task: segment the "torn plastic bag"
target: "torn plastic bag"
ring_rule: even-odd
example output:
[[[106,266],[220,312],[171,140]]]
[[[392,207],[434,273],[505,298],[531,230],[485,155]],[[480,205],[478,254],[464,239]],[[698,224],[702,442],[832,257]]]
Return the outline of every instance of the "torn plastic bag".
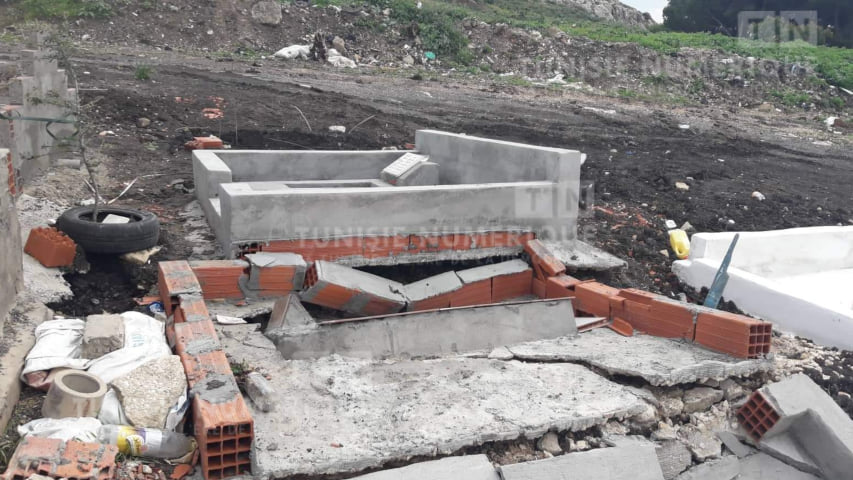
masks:
[[[72,418],[57,419],[47,418],[37,419],[17,427],[18,434],[23,438],[31,436],[58,439],[65,441],[73,440],[83,442],[98,442],[98,431],[102,424],[98,419],[90,417]]]
[[[35,328],[36,343],[27,355],[21,375],[21,381],[34,388],[46,391],[50,385],[47,379],[51,369],[62,367],[66,367],[78,369],[84,369],[89,360],[79,358],[85,322],[78,319],[57,319],[44,322]]]

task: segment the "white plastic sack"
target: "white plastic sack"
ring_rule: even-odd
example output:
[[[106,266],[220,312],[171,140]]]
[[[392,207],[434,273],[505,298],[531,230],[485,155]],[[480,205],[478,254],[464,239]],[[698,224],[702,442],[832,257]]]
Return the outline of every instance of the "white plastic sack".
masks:
[[[102,424],[98,419],[90,417],[83,417],[81,418],[67,418],[57,419],[47,418],[37,419],[17,427],[18,434],[23,438],[30,436],[59,439],[65,441],[74,440],[84,442],[98,442],[98,431]]]
[[[125,347],[93,360],[87,366],[88,372],[97,376],[108,384],[119,377],[152,360],[172,354],[165,337],[165,324],[153,318],[138,312],[126,312],[121,315],[124,320],[125,334]]]
[[[273,56],[290,60],[298,57],[307,60],[310,53],[311,47],[310,45],[291,45],[280,50],[274,53]]]
[[[78,319],[57,319],[44,322],[35,328],[36,343],[27,355],[21,375],[21,381],[35,388],[44,388],[46,379],[51,369],[62,367],[84,369],[89,360],[79,359],[85,322]]]
[[[109,388],[103,400],[101,408],[98,415],[98,420],[105,425],[129,425],[130,423],[124,414],[122,406],[113,388]]]
[[[329,49],[327,52],[327,59],[329,63],[336,67],[343,68],[356,68],[357,64],[352,60],[348,58],[343,56],[335,49]]]
[[[179,424],[183,421],[190,404],[188,396],[185,391],[170,410],[167,416],[165,426],[165,430],[170,431],[174,431]]]

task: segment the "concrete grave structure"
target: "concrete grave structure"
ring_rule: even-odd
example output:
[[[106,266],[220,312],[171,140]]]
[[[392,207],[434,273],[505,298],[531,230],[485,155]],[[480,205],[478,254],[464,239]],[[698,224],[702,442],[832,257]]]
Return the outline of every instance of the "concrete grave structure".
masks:
[[[65,71],[58,68],[57,62],[46,50],[28,49],[19,51],[19,59],[0,61],[0,71],[15,71],[16,75],[5,80],[0,73],[0,146],[11,151],[12,168],[10,172],[18,189],[57,162],[66,152],[61,146],[62,141],[75,133],[75,126],[71,122],[75,118],[69,114],[74,111],[76,96],[74,89],[69,87]],[[44,34],[36,34],[30,41],[31,45],[37,46],[44,42]]]
[[[853,290],[849,287],[853,281],[853,227],[812,227],[774,231],[741,233],[728,270],[729,280],[723,295],[725,299],[732,301],[745,312],[772,322],[780,328],[806,337],[825,345],[848,349],[853,348]],[[696,233],[691,240],[690,259],[674,262],[673,270],[683,282],[696,288],[709,287],[734,236],[734,232],[720,233]]]
[[[197,197],[223,249],[231,256],[246,252],[272,251],[301,253],[308,261],[324,259],[352,265],[411,263],[444,259],[471,259],[519,253],[525,240],[535,237],[560,245],[569,259],[575,250],[581,152],[521,144],[429,130],[417,131],[415,151],[273,151],[197,150],[192,153]]]

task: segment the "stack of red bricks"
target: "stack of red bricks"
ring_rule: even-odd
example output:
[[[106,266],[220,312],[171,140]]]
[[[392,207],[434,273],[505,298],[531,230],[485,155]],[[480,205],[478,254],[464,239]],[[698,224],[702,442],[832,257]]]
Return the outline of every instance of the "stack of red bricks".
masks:
[[[527,232],[493,232],[478,234],[412,235],[397,235],[373,237],[348,237],[333,239],[307,239],[274,241],[249,248],[244,253],[269,252],[284,252],[300,254],[307,262],[319,260],[334,261],[351,257],[372,258],[380,258],[448,251],[463,251],[475,249],[508,248],[521,247],[528,241],[534,238],[534,234]]]
[[[195,436],[198,441],[203,474],[206,480],[216,480],[251,472],[250,456],[253,439],[253,419],[238,388],[225,354],[222,350],[219,340],[202,296],[202,287],[196,279],[191,266],[185,261],[159,263],[160,294],[172,322],[167,328],[167,334],[183,364],[191,392]]]
[[[116,446],[74,441],[63,441],[58,439],[30,436],[22,439],[8,463],[8,468],[1,478],[12,480],[29,478],[33,475],[40,475],[55,478],[102,480],[112,480],[115,476],[118,450]]]
[[[581,281],[564,275],[548,279],[547,298],[574,297],[576,310],[589,314],[610,318],[614,323],[613,328],[623,334],[628,334],[634,330],[661,337],[687,339],[711,349],[741,358],[757,358],[770,352],[772,328],[770,323],[743,316],[680,301],[637,289],[618,289],[593,281]]]
[[[36,259],[43,265],[50,268],[71,266],[75,258],[77,245],[73,240],[63,233],[53,227],[39,227],[31,230],[24,248],[25,252]]]

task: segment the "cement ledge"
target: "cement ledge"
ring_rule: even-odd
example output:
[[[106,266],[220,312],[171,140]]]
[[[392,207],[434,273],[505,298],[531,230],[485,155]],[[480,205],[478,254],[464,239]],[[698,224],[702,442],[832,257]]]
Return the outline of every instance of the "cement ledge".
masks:
[[[19,379],[26,355],[35,343],[35,328],[43,322],[52,318],[53,312],[42,304],[34,302],[24,302],[19,299],[19,303],[15,305],[5,323],[3,335],[0,339],[0,392],[4,392],[0,401],[0,432],[4,432],[20,396],[22,385]]]

